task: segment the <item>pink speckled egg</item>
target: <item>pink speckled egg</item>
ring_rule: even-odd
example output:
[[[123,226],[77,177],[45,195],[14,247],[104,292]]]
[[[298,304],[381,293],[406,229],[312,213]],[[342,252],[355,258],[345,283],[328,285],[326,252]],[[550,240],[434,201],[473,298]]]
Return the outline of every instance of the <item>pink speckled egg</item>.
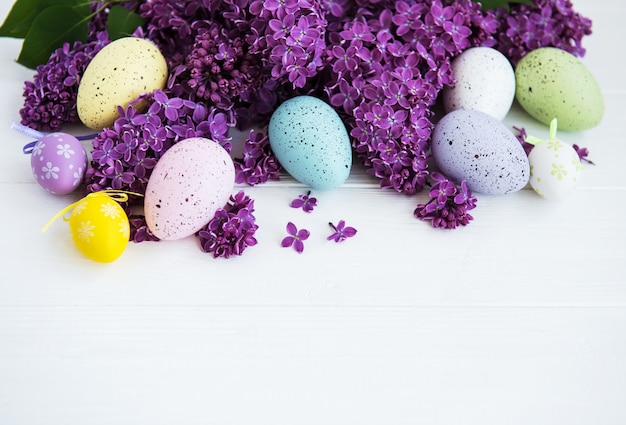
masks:
[[[209,139],[201,138],[190,138],[179,142],[172,147],[161,157],[150,176],[145,195],[144,209],[147,225],[154,235],[163,240],[177,240],[191,235],[199,230],[211,220],[218,209],[225,206],[234,187],[235,171],[232,159],[227,151],[217,143]]]
[[[37,181],[44,189],[53,194],[62,195],[72,192],[81,184],[87,165],[87,154],[81,142],[75,137],[65,133],[56,132],[44,136],[36,143],[31,154],[31,163],[32,171]]]

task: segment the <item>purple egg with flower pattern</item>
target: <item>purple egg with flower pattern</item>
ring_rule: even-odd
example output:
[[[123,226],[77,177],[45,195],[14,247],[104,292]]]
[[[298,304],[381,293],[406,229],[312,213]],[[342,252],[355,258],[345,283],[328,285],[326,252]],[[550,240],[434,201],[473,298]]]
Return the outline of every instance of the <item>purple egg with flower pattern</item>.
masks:
[[[38,182],[44,189],[53,194],[62,195],[72,192],[82,183],[87,164],[87,154],[81,142],[75,137],[65,133],[56,132],[43,136],[35,145],[31,154],[31,165],[33,174]]]
[[[522,146],[509,129],[496,118],[481,111],[459,109],[446,114],[435,126],[432,136],[432,152],[434,161],[444,175],[457,182],[464,180],[471,191],[494,195],[500,195],[520,190],[528,183],[530,176],[530,167],[528,158]]]

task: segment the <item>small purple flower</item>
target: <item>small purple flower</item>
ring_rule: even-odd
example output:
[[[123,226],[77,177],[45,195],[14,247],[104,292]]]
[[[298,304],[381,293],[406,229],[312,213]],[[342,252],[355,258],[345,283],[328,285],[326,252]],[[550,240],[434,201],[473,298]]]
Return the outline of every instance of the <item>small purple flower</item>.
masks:
[[[233,255],[242,255],[246,248],[257,244],[257,240],[254,236],[258,227],[254,214],[254,201],[241,190],[235,195],[231,195],[229,201],[225,207],[217,210],[213,218],[197,234],[200,240],[200,247],[203,252],[212,253],[214,258],[221,257],[228,258]]]
[[[331,221],[329,224],[334,231],[331,235],[327,237],[327,240],[333,240],[336,242],[341,242],[350,237],[352,237],[358,232],[355,228],[348,226],[346,228],[345,224],[346,224],[344,220],[340,220],[336,227]]]
[[[302,208],[304,212],[308,213],[313,211],[314,207],[317,206],[317,199],[314,197],[310,197],[311,191],[309,191],[305,194],[301,194],[289,204],[293,208]]]
[[[309,238],[310,234],[309,230],[303,229],[298,230],[296,226],[292,222],[288,222],[286,228],[288,236],[283,239],[281,243],[281,247],[290,247],[293,245],[294,249],[299,253],[302,253],[304,249],[304,245],[303,241]]]
[[[595,163],[587,158],[587,157],[589,153],[588,149],[584,147],[580,147],[576,144],[572,144],[574,149],[578,155],[580,160],[588,163],[592,165],[595,165]]]
[[[532,150],[534,146],[533,144],[526,142],[526,138],[528,137],[526,130],[522,127],[520,128],[513,126],[513,129],[517,131],[519,133],[515,136],[518,141],[519,141],[523,148],[527,156],[529,155]]]
[[[476,207],[476,199],[472,194],[465,181],[462,181],[460,190],[451,182],[446,177],[439,173],[432,173],[431,176],[435,182],[432,186],[430,193],[431,199],[425,204],[418,204],[414,212],[414,216],[419,219],[425,221],[430,221],[432,226],[438,228],[453,229],[459,226],[465,226],[474,218],[467,212]]]

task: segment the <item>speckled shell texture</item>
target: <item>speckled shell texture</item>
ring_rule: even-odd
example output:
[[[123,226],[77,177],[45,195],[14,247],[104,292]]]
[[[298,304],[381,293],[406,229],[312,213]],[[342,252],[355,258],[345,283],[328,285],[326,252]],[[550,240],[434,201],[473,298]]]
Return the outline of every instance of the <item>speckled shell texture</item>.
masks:
[[[77,109],[80,120],[88,127],[98,130],[111,126],[118,116],[117,107],[121,106],[126,107],[130,101],[137,99],[142,93],[149,93],[164,87],[168,76],[167,64],[164,57],[155,45],[148,40],[132,37],[126,37],[114,41],[103,48],[90,62],[81,79],[77,94]]]
[[[352,159],[352,154],[349,136],[344,124],[335,110],[322,100],[309,96],[299,96],[288,100],[281,104],[272,115],[269,125],[268,132],[271,147],[278,161],[289,174],[300,182],[314,189],[326,190],[340,186],[348,177],[351,169]]]
[[[179,142],[170,148],[157,163],[150,177],[145,194],[144,210],[148,228],[161,240],[171,240],[180,239],[191,235],[198,231],[212,219],[218,209],[225,206],[234,188],[235,172],[233,162],[227,151],[217,143],[209,139],[201,138],[190,138]]]
[[[548,126],[554,117],[558,119],[559,130],[576,131],[592,128],[599,124],[604,114],[604,99],[598,83],[590,72],[578,58],[567,52],[557,48],[547,47],[534,50],[529,53],[518,62],[515,72],[516,78],[516,98],[521,106],[533,117]]]
[[[520,190],[528,183],[530,172],[529,162],[524,150],[511,131],[497,119],[480,111],[464,110],[456,110],[444,116],[435,126],[432,137],[432,153],[436,164],[443,174],[457,182],[466,180],[468,187],[473,191],[486,194],[500,195]]]
[[[467,109],[478,110],[491,115],[500,120],[504,119],[510,109],[514,99],[516,87],[514,70],[508,59],[501,53],[493,48],[485,47],[475,47],[464,51],[451,62],[455,79],[454,86],[446,86],[443,91],[443,99],[446,112],[450,112],[459,109]]]

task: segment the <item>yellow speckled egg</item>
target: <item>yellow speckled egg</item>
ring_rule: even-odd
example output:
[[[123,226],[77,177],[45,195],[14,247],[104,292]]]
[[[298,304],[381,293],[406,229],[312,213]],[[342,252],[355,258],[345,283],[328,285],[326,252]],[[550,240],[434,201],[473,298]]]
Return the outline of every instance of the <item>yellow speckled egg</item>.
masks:
[[[134,37],[124,37],[110,43],[97,53],[87,67],[80,81],[77,96],[77,109],[80,120],[88,127],[98,130],[111,126],[118,117],[117,106],[125,107],[143,93],[149,93],[155,90],[164,88],[168,75],[167,64],[161,52],[151,41]]]
[[[577,131],[592,128],[599,124],[604,114],[604,102],[602,93],[597,82],[591,73],[580,60],[570,53],[560,49],[551,47],[546,47],[531,51],[519,61],[515,69],[516,85],[516,98],[522,107],[532,116],[539,121],[547,125],[557,117],[560,130]]]
[[[102,194],[95,192],[76,203],[68,220],[72,239],[78,250],[88,258],[98,262],[107,263],[116,260],[124,251],[128,245],[130,233],[130,226],[126,213],[118,203],[106,194]]]

